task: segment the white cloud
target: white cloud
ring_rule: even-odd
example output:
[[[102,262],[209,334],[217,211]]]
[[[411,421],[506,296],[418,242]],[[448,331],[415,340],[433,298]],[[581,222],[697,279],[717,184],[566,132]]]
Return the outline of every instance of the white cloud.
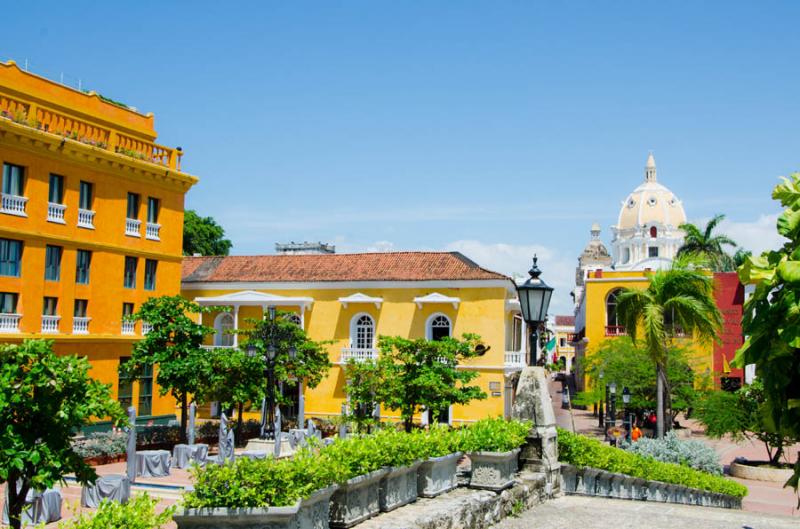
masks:
[[[785,243],[786,239],[779,235],[776,228],[778,213],[770,215],[762,215],[754,221],[748,222],[740,222],[732,221],[726,218],[720,224],[717,232],[726,234],[738,244],[744,248],[753,252],[753,254],[757,255],[766,250],[777,249]]]

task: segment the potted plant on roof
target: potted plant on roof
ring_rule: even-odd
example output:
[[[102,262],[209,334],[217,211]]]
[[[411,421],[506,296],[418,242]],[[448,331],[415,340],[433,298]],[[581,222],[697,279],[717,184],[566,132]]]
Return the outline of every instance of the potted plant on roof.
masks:
[[[297,451],[292,458],[255,460],[247,458],[241,458],[228,465],[209,465],[204,468],[197,467],[193,470],[195,481],[194,488],[184,496],[184,510],[173,517],[179,529],[204,529],[210,527],[236,527],[242,529],[259,529],[267,526],[273,529],[329,529],[330,498],[336,488],[335,483],[341,479],[341,466],[332,464],[312,448]]]
[[[417,471],[422,462],[421,458],[423,450],[419,440],[421,433],[408,434],[391,429],[378,431],[374,437],[385,459],[384,463],[388,468],[388,473],[381,478],[379,489],[379,506],[381,512],[388,512],[407,504],[416,501],[418,493]]]
[[[470,457],[472,468],[469,487],[473,488],[500,491],[513,485],[514,475],[517,471],[520,448],[524,443],[531,426],[530,422],[524,421],[508,421],[502,418],[482,419],[469,427],[458,431],[459,447]]]
[[[419,496],[426,497],[434,497],[449,491],[457,487],[457,479],[456,474],[458,462],[463,454],[458,448],[456,436],[447,426],[434,425],[419,436],[419,443],[426,458],[419,467],[417,474]]]

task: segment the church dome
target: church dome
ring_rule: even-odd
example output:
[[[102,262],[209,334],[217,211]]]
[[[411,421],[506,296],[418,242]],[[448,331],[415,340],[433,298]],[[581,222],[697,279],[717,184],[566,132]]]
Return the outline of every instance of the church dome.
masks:
[[[645,170],[645,182],[638,186],[627,198],[622,204],[616,228],[619,231],[626,231],[653,225],[676,227],[686,222],[686,215],[682,203],[668,188],[657,182],[654,156],[649,154]]]

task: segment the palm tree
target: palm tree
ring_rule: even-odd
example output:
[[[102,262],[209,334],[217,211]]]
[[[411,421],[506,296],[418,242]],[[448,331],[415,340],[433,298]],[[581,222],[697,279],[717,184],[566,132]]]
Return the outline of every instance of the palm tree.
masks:
[[[689,223],[682,224],[678,227],[686,233],[684,241],[677,255],[693,255],[704,260],[711,266],[712,270],[718,272],[735,270],[734,259],[725,251],[724,246],[737,247],[736,243],[728,236],[719,234],[715,235],[711,233],[726,216],[722,214],[717,214],[710,220],[702,230],[696,225]]]
[[[695,261],[690,258],[683,257],[675,260],[671,269],[658,271],[651,276],[648,288],[643,290],[626,289],[617,296],[617,314],[635,344],[641,331],[647,351],[656,365],[657,385],[657,434],[659,438],[663,437],[666,425],[665,402],[669,403],[670,390],[666,372],[667,349],[676,334],[685,334],[704,344],[715,339],[722,324],[722,318],[713,297],[713,276],[694,266]],[[666,411],[671,412],[670,405]]]

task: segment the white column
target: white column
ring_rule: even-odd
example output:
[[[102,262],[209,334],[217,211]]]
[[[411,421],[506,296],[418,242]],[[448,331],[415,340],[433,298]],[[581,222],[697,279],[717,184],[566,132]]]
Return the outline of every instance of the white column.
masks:
[[[300,306],[300,312],[301,328],[305,330],[305,322],[304,318],[305,312],[305,306],[304,304]]]
[[[297,420],[298,428],[303,428],[305,421],[305,408],[304,389],[304,385],[302,380],[298,380],[298,415]]]
[[[528,335],[527,326],[524,320],[521,320],[521,345],[520,350],[524,357],[527,350]],[[523,357],[523,361],[525,360]]]
[[[198,324],[202,325],[203,323],[203,314],[202,312],[198,312]]]
[[[238,317],[240,305],[233,305],[234,326],[234,330],[238,330],[238,321],[239,323]],[[238,333],[233,333],[233,345],[235,348],[238,347]]]

